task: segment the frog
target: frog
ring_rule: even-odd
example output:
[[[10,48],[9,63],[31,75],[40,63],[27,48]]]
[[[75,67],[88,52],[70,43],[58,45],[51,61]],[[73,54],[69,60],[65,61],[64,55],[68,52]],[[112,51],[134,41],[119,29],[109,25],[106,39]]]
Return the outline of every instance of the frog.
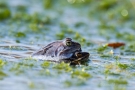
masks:
[[[43,60],[58,62],[61,62],[70,63],[70,65],[75,65],[82,64],[89,61],[89,56],[91,55],[87,52],[83,52],[81,48],[81,44],[78,44],[80,43],[74,41],[70,38],[66,38],[62,40],[53,41],[55,42],[50,43],[47,45],[36,51],[32,54],[32,58]]]

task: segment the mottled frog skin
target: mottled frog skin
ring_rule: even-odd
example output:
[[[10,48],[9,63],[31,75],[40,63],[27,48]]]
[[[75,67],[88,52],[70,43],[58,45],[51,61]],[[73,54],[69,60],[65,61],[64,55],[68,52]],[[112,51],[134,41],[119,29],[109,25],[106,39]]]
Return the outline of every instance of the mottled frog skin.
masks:
[[[82,52],[81,47],[82,46],[78,43],[74,41],[73,42],[71,38],[66,38],[63,40],[61,40],[53,42],[44,47],[37,51],[32,54],[32,57],[36,59],[47,60],[59,62],[64,61],[64,62],[68,62],[72,64],[75,64],[80,63],[86,61],[88,61],[89,55],[89,53],[87,52]]]

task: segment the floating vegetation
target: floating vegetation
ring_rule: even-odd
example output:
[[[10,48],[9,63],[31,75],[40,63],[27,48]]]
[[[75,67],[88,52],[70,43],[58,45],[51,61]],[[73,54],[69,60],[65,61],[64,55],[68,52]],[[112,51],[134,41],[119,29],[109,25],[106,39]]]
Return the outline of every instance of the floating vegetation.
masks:
[[[104,90],[135,90],[134,84],[135,74],[135,45],[134,41],[135,37],[134,32],[135,34],[135,9],[134,0],[86,0],[39,0],[4,0],[0,2],[0,90],[11,90],[20,89],[27,90],[31,89],[38,90],[44,89],[51,90],[60,90],[64,89],[71,90],[79,90],[91,88],[95,90],[99,89]],[[82,65],[72,66],[67,63],[62,62],[62,63],[51,62],[44,60],[36,60],[30,57],[32,52],[33,52],[39,48],[44,46],[53,41],[57,40],[61,40],[68,37],[73,39],[81,44],[83,51],[86,51],[90,53],[89,61],[86,65]]]
[[[7,74],[0,70],[0,80],[4,79],[2,78],[9,76]]]
[[[50,62],[49,61],[45,61],[40,65],[43,67],[48,68],[50,66]]]
[[[118,67],[122,69],[126,69],[131,65],[126,64],[118,63]]]
[[[111,84],[118,84],[127,85],[128,84],[127,80],[119,79],[110,79],[107,81]]]
[[[15,37],[21,38],[22,37],[26,37],[25,33],[21,32],[17,32],[16,34],[15,32]]]
[[[108,46],[107,45],[103,45],[97,48],[98,53],[99,52],[103,52],[108,49]]]
[[[11,13],[8,7],[5,3],[1,3],[0,1],[0,21],[6,19],[8,19],[11,15]]]
[[[1,59],[0,60],[0,68],[4,66],[6,62]]]
[[[76,70],[72,72],[71,76],[74,78],[84,79],[88,79],[91,78],[91,74],[87,73],[87,72],[79,70]]]
[[[65,81],[64,82],[64,86],[67,87],[78,86],[82,86],[86,84],[85,81],[81,80],[67,80]]]
[[[62,62],[62,63],[54,65],[53,68],[61,71],[67,72],[71,72],[72,70],[71,66],[69,64]]]

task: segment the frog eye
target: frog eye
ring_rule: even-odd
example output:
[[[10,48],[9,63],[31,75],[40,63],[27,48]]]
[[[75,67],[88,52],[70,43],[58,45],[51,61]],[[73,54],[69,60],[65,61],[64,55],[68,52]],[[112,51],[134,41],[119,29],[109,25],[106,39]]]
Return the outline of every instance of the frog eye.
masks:
[[[71,41],[67,41],[66,44],[67,46],[71,46],[72,44],[72,42]]]

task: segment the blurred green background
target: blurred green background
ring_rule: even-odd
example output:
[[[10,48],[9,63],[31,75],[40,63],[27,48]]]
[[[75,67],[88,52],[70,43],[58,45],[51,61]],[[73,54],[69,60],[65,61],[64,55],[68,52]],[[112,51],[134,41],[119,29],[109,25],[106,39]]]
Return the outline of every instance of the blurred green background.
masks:
[[[41,34],[41,37],[44,32],[45,37],[47,33],[47,35],[46,39],[50,38],[57,39],[62,39],[69,36],[75,39],[79,38],[83,38],[82,41],[85,40],[90,40],[87,38],[94,38],[94,37],[98,39],[102,38],[105,40],[109,41],[113,40],[115,41],[120,40],[128,42],[130,39],[130,41],[134,41],[135,36],[133,33],[135,29],[135,12],[134,14],[135,8],[135,1],[133,0],[80,0],[11,0],[13,1],[7,0],[1,0],[0,3],[0,26],[3,27],[0,31],[1,32],[0,37],[4,38],[11,37],[13,38],[19,43],[20,39],[15,39],[16,38],[21,38],[31,37],[30,33],[31,34],[33,34],[34,39],[29,38],[31,42],[32,41],[35,41],[36,38],[41,38],[38,36],[34,36],[34,34]],[[49,34],[55,31],[55,34]],[[6,31],[9,33],[4,33],[4,31]],[[86,33],[82,32],[86,30]]]

